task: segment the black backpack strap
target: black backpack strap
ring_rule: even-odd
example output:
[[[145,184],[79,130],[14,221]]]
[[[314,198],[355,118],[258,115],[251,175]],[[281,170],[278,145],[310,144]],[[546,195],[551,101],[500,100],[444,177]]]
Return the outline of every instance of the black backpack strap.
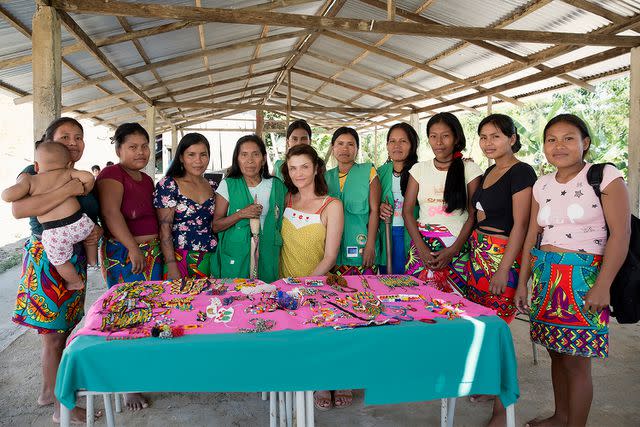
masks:
[[[589,184],[593,189],[595,193],[601,202],[601,195],[602,195],[600,186],[602,182],[603,178],[603,171],[607,164],[614,166],[612,163],[598,163],[591,166],[587,172],[587,180]]]

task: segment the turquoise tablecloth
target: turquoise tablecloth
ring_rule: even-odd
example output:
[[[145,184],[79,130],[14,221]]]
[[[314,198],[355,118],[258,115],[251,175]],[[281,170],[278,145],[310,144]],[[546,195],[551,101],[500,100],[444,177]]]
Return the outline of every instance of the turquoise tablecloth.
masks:
[[[72,409],[76,403],[76,391],[83,389],[98,392],[140,391],[145,392],[242,392],[347,389],[365,389],[365,404],[388,404],[430,400],[474,394],[498,394],[505,405],[513,404],[519,396],[516,360],[510,331],[506,323],[497,317],[491,316],[471,319],[440,320],[435,324],[409,322],[399,325],[362,328],[338,331],[328,328],[319,328],[297,331],[290,330],[253,334],[192,335],[171,339],[149,338],[110,341],[98,336],[79,336],[65,349],[58,371],[55,394],[63,405]]]

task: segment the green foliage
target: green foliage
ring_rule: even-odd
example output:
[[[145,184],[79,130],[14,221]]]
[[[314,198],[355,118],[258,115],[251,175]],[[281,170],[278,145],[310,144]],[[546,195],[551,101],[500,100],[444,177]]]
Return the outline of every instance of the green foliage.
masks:
[[[519,158],[531,164],[539,175],[550,173],[554,169],[546,160],[543,150],[543,129],[547,122],[556,115],[562,113],[572,113],[580,117],[589,125],[592,142],[587,159],[592,162],[612,162],[627,176],[628,155],[627,151],[629,116],[629,77],[625,77],[595,84],[595,92],[590,92],[581,88],[552,95],[551,100],[527,102],[523,107],[503,106],[499,111],[512,117],[516,123],[523,147],[518,154]],[[486,165],[487,162],[478,146],[477,125],[483,116],[476,114],[459,115],[467,137],[467,152],[482,165]]]

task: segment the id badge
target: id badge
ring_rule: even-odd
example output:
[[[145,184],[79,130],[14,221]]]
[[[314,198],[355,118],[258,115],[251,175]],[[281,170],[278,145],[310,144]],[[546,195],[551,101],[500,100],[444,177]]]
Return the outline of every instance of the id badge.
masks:
[[[349,258],[357,258],[359,254],[359,250],[357,246],[350,246],[346,247],[346,257]]]

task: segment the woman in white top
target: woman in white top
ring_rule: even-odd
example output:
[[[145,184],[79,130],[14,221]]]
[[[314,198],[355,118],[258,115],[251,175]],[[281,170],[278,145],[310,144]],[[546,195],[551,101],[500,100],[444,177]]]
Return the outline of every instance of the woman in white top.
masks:
[[[453,114],[445,112],[434,115],[427,124],[427,131],[429,142],[435,156],[433,160],[417,163],[411,168],[403,208],[403,218],[408,232],[412,240],[406,267],[406,273],[432,283],[440,290],[465,295],[468,272],[466,266],[469,255],[468,239],[473,227],[474,218],[471,197],[478,187],[482,171],[472,160],[462,160],[462,151],[466,146],[466,141],[462,127],[459,121]],[[418,221],[414,217],[414,208],[418,203],[420,210]]]

